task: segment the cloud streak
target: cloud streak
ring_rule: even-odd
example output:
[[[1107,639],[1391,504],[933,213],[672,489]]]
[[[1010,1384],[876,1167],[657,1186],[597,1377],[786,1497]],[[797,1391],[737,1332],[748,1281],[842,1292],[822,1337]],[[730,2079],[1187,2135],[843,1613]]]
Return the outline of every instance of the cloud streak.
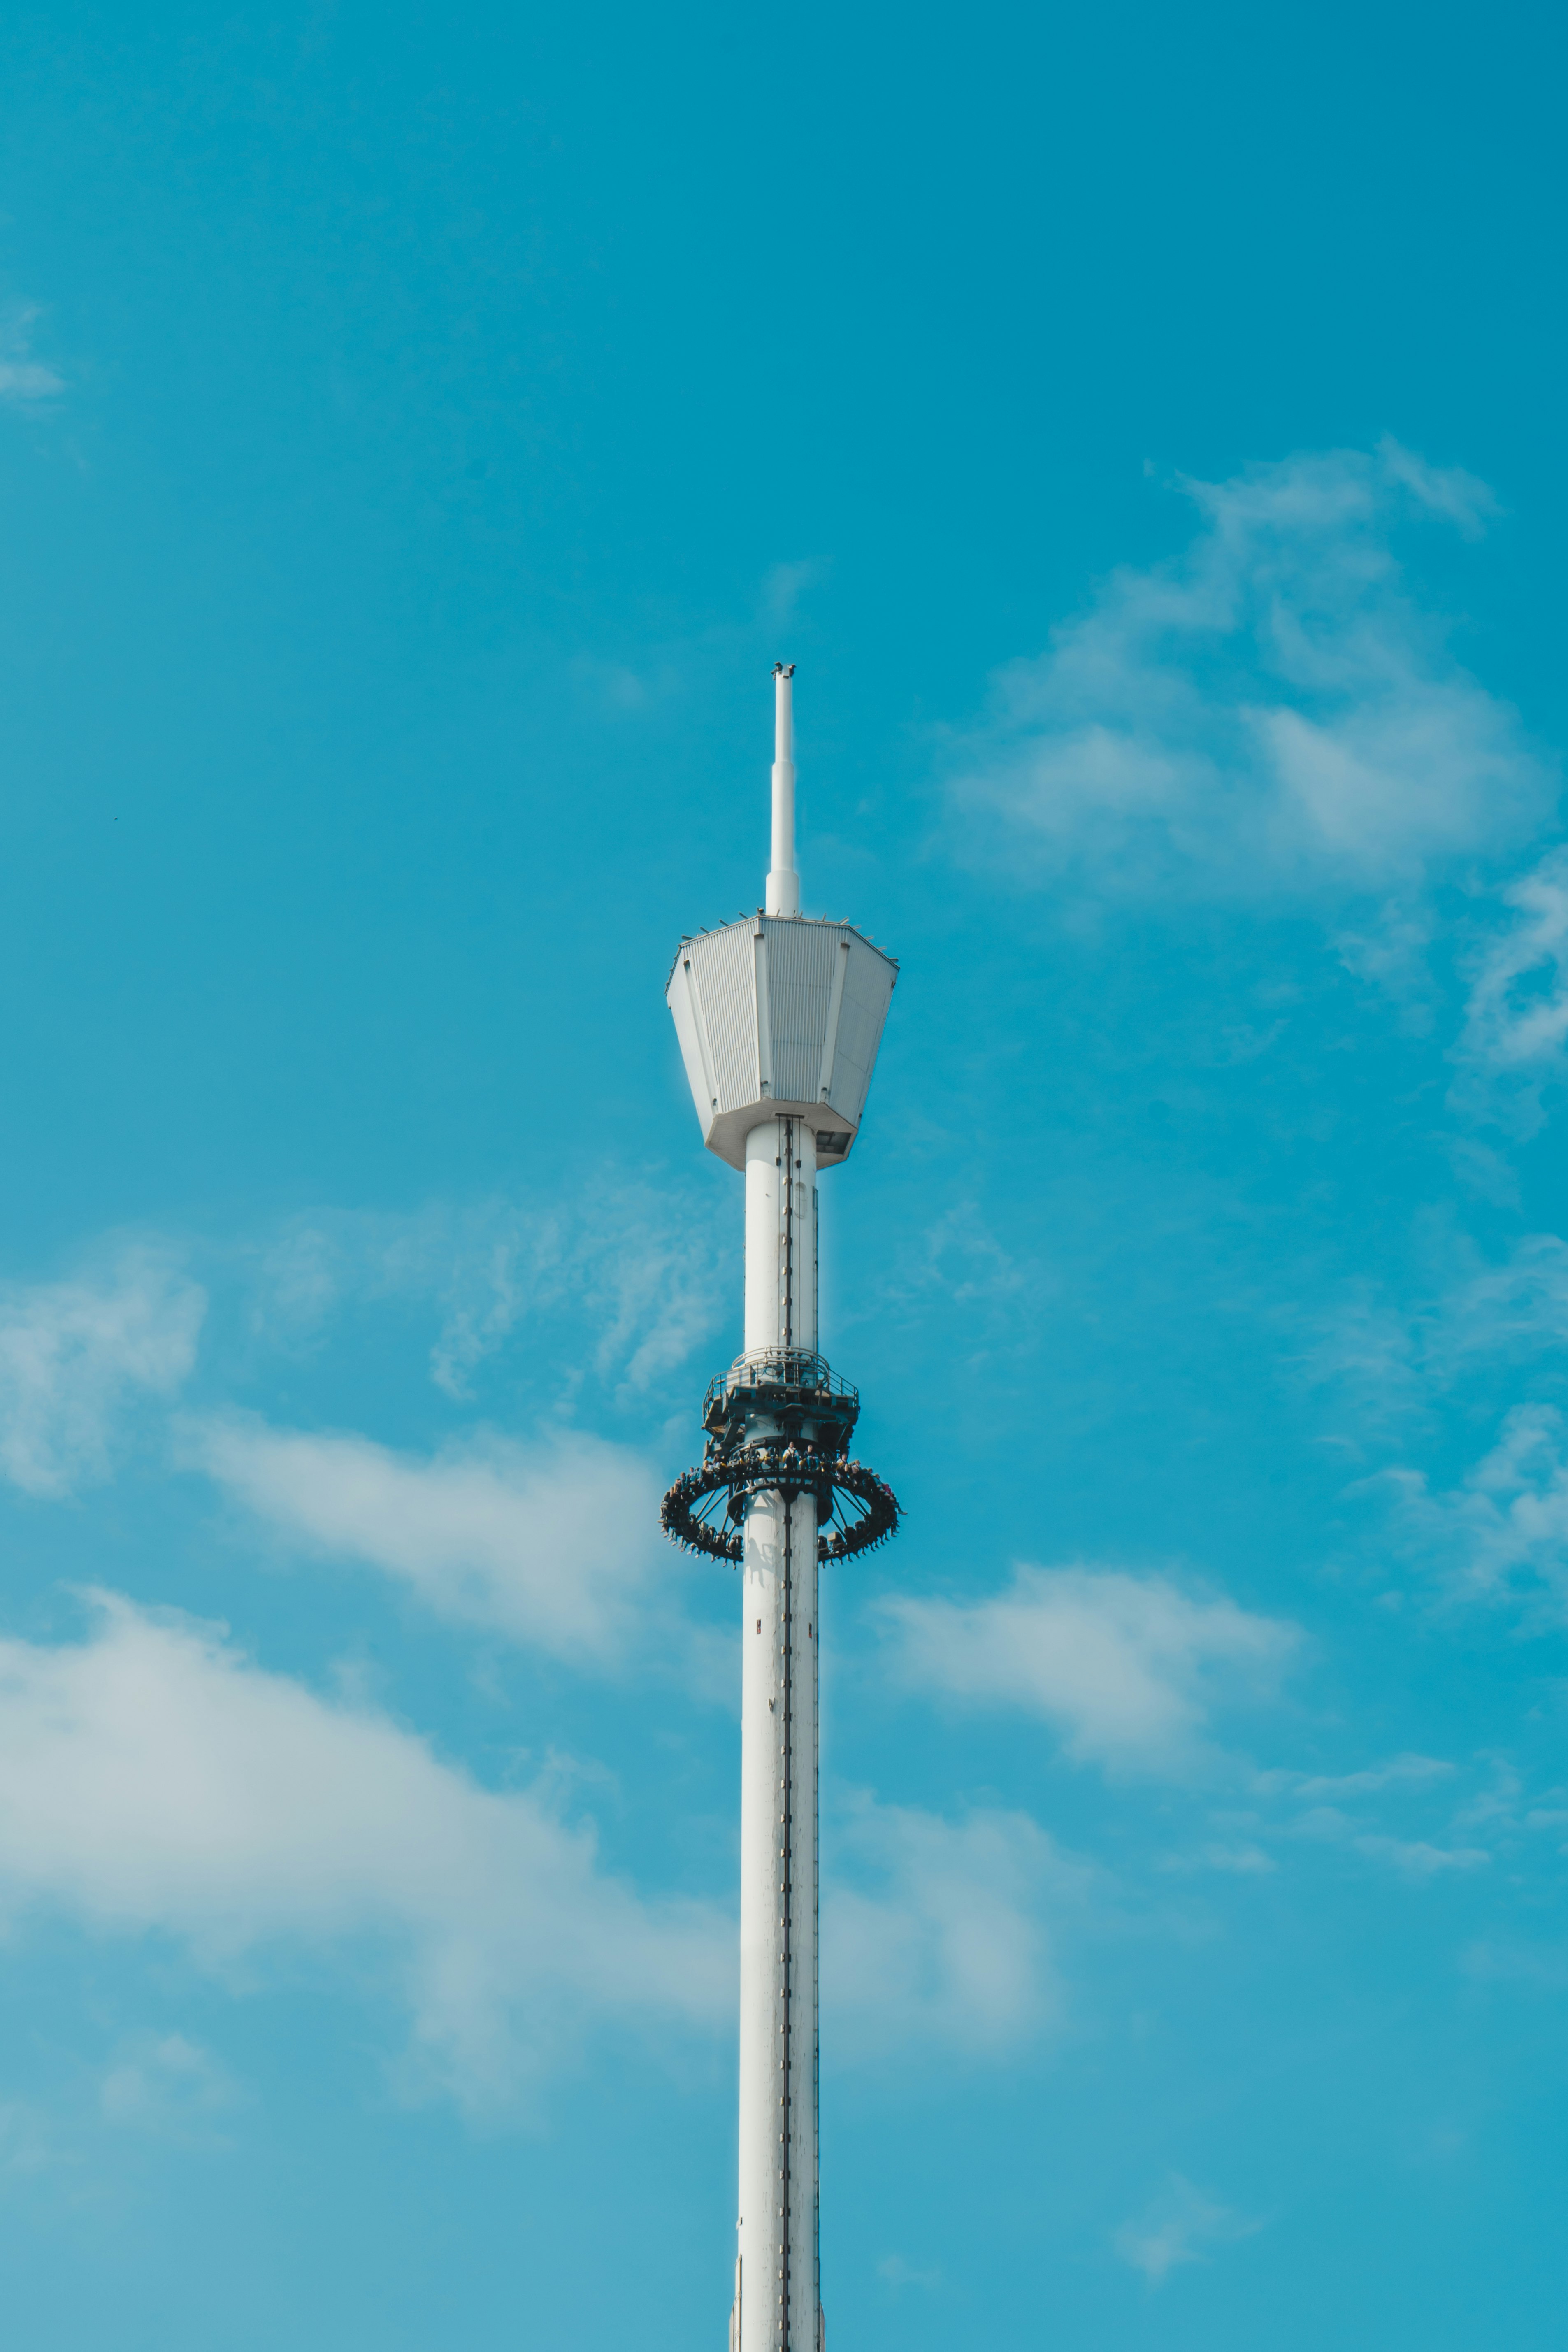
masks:
[[[184,1422],[181,1431],[184,1457],[281,1538],[326,1556],[355,1561],[391,1577],[449,1622],[489,1629],[578,1664],[612,1664],[622,1658],[647,1602],[658,1546],[658,1480],[640,1454],[585,1433],[564,1433],[529,1447],[493,1434],[423,1457],[396,1452],[361,1435],[276,1429],[257,1418],[226,1415]]]
[[[1117,1570],[1018,1566],[1009,1590],[974,1602],[897,1596],[881,1604],[880,1618],[896,1641],[895,1669],[910,1685],[973,1706],[1020,1708],[1049,1721],[1074,1759],[1124,1772],[1180,1774],[1202,1761],[1209,1720],[1220,1706],[1268,1695],[1300,1642],[1294,1626],[1243,1611],[1226,1598],[1188,1593],[1163,1576],[1138,1577]]]
[[[0,400],[22,408],[33,408],[56,397],[65,390],[64,379],[54,370],[32,357],[33,327],[39,314],[37,305],[26,305],[0,323]]]
[[[1365,1485],[1393,1493],[1408,1543],[1437,1566],[1457,1599],[1522,1605],[1528,1614],[1557,1625],[1568,1616],[1568,1424],[1556,1406],[1529,1402],[1514,1407],[1504,1418],[1495,1444],[1453,1489],[1434,1491],[1425,1475],[1408,1466],[1389,1471]]]
[[[732,2015],[735,1926],[729,1907],[703,1900],[651,1898],[601,1866],[592,1824],[563,1819],[552,1788],[490,1790],[382,1712],[261,1669],[217,1627],[98,1592],[87,1638],[56,1647],[0,1639],[0,1918],[16,1936],[35,1917],[65,1918],[102,1937],[171,1939],[216,1977],[254,1990],[273,1965],[307,1951],[363,1982],[367,1969],[408,2019],[407,2081],[477,2112],[525,2099],[598,2032],[709,2034]],[[848,2065],[878,2062],[912,2042],[973,2061],[998,2060],[1053,2022],[1059,2006],[1049,1921],[1081,1903],[1089,1875],[1023,1813],[980,1809],[955,1822],[858,1792],[831,1809],[831,1868],[824,1898],[823,1981],[837,2059]],[[236,2095],[216,2063],[176,2034],[127,2044],[103,2079],[101,2110],[111,2122],[153,2130],[192,2128]]]
[[[170,1396],[191,1371],[206,1303],[204,1292],[186,1279],[170,1259],[149,1250],[128,1251],[107,1278],[10,1288],[0,1297],[0,1472],[25,1493],[55,1500],[111,1476],[124,1423],[138,1400]]]
[[[1539,1130],[1545,1116],[1543,1097],[1563,1077],[1568,1045],[1568,847],[1553,849],[1500,893],[1510,918],[1472,957],[1465,1024],[1456,1052],[1458,1069],[1452,1098],[1457,1108],[1526,1137]]]
[[[1247,2219],[1201,2190],[1179,2174],[1173,2174],[1142,2214],[1122,2224],[1115,2234],[1115,2249],[1121,2260],[1142,2273],[1152,2287],[1161,2286],[1174,2269],[1209,2259],[1212,2250],[1253,2236],[1263,2223]]]
[[[1452,860],[1497,854],[1528,837],[1552,803],[1555,781],[1509,709],[1462,668],[1445,646],[1442,626],[1411,600],[1392,542],[1401,522],[1421,516],[1475,533],[1491,507],[1485,486],[1385,443],[1373,455],[1342,450],[1254,467],[1223,484],[1184,483],[1200,526],[1182,557],[1148,571],[1117,571],[1087,612],[1057,631],[1048,652],[998,673],[984,724],[955,746],[952,841],[961,856],[1025,861],[1041,880],[1069,874],[1083,887],[1121,894],[1394,893],[1407,894]]]
[[[259,1255],[255,1312],[264,1332],[289,1342],[309,1337],[347,1305],[390,1299],[433,1300],[441,1320],[430,1356],[431,1377],[450,1397],[468,1400],[480,1370],[525,1328],[565,1310],[591,1339],[582,1364],[564,1355],[569,1373],[609,1382],[628,1401],[642,1397],[719,1326],[727,1304],[731,1254],[715,1239],[710,1203],[688,1193],[602,1177],[568,1200],[491,1200],[464,1205],[436,1204],[409,1215],[321,1210],[296,1222]]]
[[[1060,2007],[1047,1913],[1079,1901],[1089,1873],[1063,1855],[1037,1824],[1022,1812],[981,1808],[956,1822],[918,1809],[881,1804],[862,1791],[839,1809],[826,1842],[834,1863],[823,1907],[823,1991],[834,2052],[847,2060],[872,2060],[910,2043],[974,2059],[996,2059],[1053,2022]]]
[[[178,2032],[139,2035],[119,2052],[101,2080],[99,2104],[103,2119],[113,2126],[174,2138],[200,2136],[209,2129],[214,2117],[239,2103],[237,2089],[220,2063],[206,2050]]]
[[[639,2031],[710,2030],[732,2005],[733,1925],[716,1906],[691,1901],[650,1902],[600,1866],[591,1827],[565,1822],[536,1791],[489,1791],[382,1714],[325,1699],[247,1661],[217,1629],[99,1595],[91,1635],[58,1648],[0,1641],[0,1901],[15,1927],[35,1910],[70,1918],[103,1936],[172,1937],[219,1974],[247,1957],[304,1947],[363,1967],[366,1948],[379,1952],[409,2020],[418,2076],[472,2108],[504,2104],[573,2054],[588,2031],[611,2022]],[[112,2095],[131,2109],[170,2090],[168,2052],[157,2070],[121,2082]]]

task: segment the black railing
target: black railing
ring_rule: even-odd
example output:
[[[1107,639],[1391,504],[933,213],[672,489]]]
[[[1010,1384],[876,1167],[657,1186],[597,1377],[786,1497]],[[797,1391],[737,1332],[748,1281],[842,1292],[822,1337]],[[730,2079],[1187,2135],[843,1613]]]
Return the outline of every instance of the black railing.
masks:
[[[858,1406],[858,1390],[833,1371],[826,1360],[813,1351],[795,1349],[759,1349],[747,1352],[710,1383],[703,1402],[703,1425],[712,1427],[715,1418],[727,1421],[731,1400],[754,1396],[760,1404],[763,1395],[781,1403],[803,1402],[808,1399],[831,1399],[840,1406]]]

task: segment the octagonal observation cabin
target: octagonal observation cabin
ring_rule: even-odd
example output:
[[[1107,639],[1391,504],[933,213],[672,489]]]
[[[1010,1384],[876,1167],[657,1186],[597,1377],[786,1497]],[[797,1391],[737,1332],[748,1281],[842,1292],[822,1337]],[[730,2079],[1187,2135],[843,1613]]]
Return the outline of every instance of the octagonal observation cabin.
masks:
[[[857,1139],[898,964],[847,923],[805,917],[760,913],[681,940],[666,990],[705,1145],[729,1165],[744,1171],[748,1132],[775,1116],[796,1118],[815,1129],[819,1170],[843,1162]]]

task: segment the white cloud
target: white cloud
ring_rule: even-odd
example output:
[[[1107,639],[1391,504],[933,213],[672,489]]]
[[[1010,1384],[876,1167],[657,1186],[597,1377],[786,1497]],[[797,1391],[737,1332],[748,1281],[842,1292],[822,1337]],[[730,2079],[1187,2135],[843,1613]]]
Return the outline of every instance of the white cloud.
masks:
[[[1224,1597],[1193,1596],[1164,1578],[1075,1567],[1049,1570],[1023,1564],[1007,1591],[972,1603],[898,1596],[882,1603],[880,1614],[899,1636],[898,1667],[908,1681],[922,1688],[975,1704],[1020,1706],[1043,1716],[1058,1729],[1073,1757],[1122,1769],[1169,1771],[1194,1764],[1208,1718],[1221,1704],[1267,1695],[1300,1639],[1294,1626],[1243,1611]]]
[[[136,2036],[121,2050],[102,2078],[100,2089],[100,2111],[110,2124],[158,2135],[183,2136],[208,2125],[213,2117],[236,2105],[238,2093],[226,2069],[207,2050],[178,2032]]]
[[[1258,467],[1222,485],[1184,484],[1202,522],[1182,558],[1145,572],[1116,572],[1084,614],[1058,630],[1048,653],[1000,672],[985,724],[960,745],[952,794],[963,855],[1030,861],[1039,872],[1114,890],[1394,891],[1382,941],[1347,943],[1363,969],[1385,967],[1406,993],[1420,926],[1402,898],[1443,861],[1500,851],[1528,835],[1552,804],[1554,780],[1522,736],[1515,715],[1451,658],[1438,625],[1409,599],[1391,541],[1401,519],[1420,513],[1474,530],[1490,503],[1483,486],[1385,444],[1374,454],[1338,451]]]
[[[1525,1234],[1500,1260],[1488,1264],[1447,1217],[1417,1221],[1426,1274],[1406,1298],[1396,1303],[1374,1286],[1353,1282],[1313,1325],[1309,1344],[1297,1361],[1309,1382],[1340,1388],[1354,1408],[1353,1435],[1358,1442],[1385,1433],[1391,1425],[1428,1413],[1443,1393],[1498,1365],[1555,1356],[1568,1338],[1568,1244],[1553,1234]]]
[[[667,1192],[604,1176],[565,1200],[489,1201],[462,1205],[435,1204],[410,1215],[321,1210],[296,1222],[263,1253],[258,1268],[258,1318],[269,1335],[290,1339],[311,1332],[346,1304],[396,1298],[429,1299],[441,1318],[430,1359],[432,1379],[453,1398],[468,1398],[479,1369],[526,1328],[563,1310],[590,1336],[583,1363],[569,1346],[560,1352],[568,1384],[587,1370],[632,1398],[642,1395],[718,1328],[727,1306],[733,1250],[715,1226],[710,1201],[684,1189]]]
[[[910,2285],[928,2291],[941,2285],[942,2274],[938,2268],[923,2268],[910,2263],[901,2255],[893,2253],[882,2257],[876,2265],[878,2275],[896,2291]]]
[[[66,2159],[50,2123],[32,2106],[22,2102],[0,2102],[0,2177],[30,2175],[50,2168]]]
[[[1431,467],[1416,454],[1405,449],[1388,436],[1380,444],[1376,454],[1389,478],[1409,489],[1418,504],[1453,522],[1466,539],[1479,538],[1487,522],[1500,512],[1494,496],[1486,484],[1458,468],[1444,469]]]
[[[20,406],[31,406],[53,398],[65,389],[64,381],[54,370],[35,360],[31,354],[32,331],[39,311],[35,304],[13,311],[9,318],[0,323],[0,399]]]
[[[184,1423],[181,1436],[186,1458],[281,1535],[331,1556],[354,1559],[396,1578],[446,1619],[496,1630],[571,1660],[611,1663],[622,1654],[639,1615],[660,1549],[658,1481],[642,1456],[585,1433],[565,1433],[529,1448],[496,1436],[447,1448],[429,1459],[394,1452],[359,1435],[277,1430],[252,1417],[225,1416]]]
[[[763,576],[758,613],[764,625],[777,628],[795,625],[802,597],[826,579],[831,566],[820,558],[774,563]]]
[[[1376,1433],[1419,1409],[1425,1402],[1429,1370],[1429,1314],[1405,1311],[1358,1283],[1350,1286],[1327,1311],[1313,1318],[1309,1342],[1296,1361],[1308,1383],[1339,1389],[1354,1407],[1358,1434]]]
[[[1338,932],[1332,943],[1345,967],[1363,981],[1378,988],[1402,1007],[1405,1030],[1423,1034],[1434,1025],[1436,992],[1427,957],[1436,927],[1431,909],[1394,898],[1384,903],[1358,929]]]
[[[1314,1802],[1384,1792],[1393,1790],[1422,1789],[1452,1777],[1456,1767],[1447,1760],[1407,1752],[1387,1759],[1383,1764],[1340,1775],[1300,1775],[1280,1773],[1267,1777],[1275,1783],[1286,1783],[1296,1800]]]
[[[1292,1825],[1295,1834],[1322,1843],[1342,1844],[1369,1860],[1384,1864],[1402,1876],[1418,1883],[1489,1865],[1492,1857],[1487,1851],[1475,1847],[1440,1846],[1426,1839],[1400,1838],[1384,1832],[1363,1830],[1336,1806],[1310,1806]]]
[[[1487,941],[1473,961],[1465,1027],[1456,1054],[1459,1067],[1453,1094],[1457,1106],[1529,1136],[1542,1124],[1543,1091],[1563,1076],[1568,1038],[1568,847],[1552,850],[1531,871],[1512,882],[1500,894],[1514,919]]]
[[[1559,1349],[1568,1335],[1568,1246],[1554,1234],[1523,1235],[1502,1263],[1485,1267],[1456,1284],[1442,1303],[1439,1355],[1456,1363],[1478,1355],[1519,1357]]]
[[[1164,1857],[1160,1867],[1172,1872],[1211,1871],[1241,1877],[1272,1874],[1279,1866],[1269,1852],[1253,1843],[1212,1843],[1191,1853],[1178,1853]]]
[[[1380,1833],[1362,1832],[1352,1841],[1355,1850],[1372,1859],[1385,1863],[1405,1876],[1422,1881],[1489,1865],[1492,1857],[1484,1850],[1473,1847],[1440,1847],[1423,1840],[1402,1840]]]
[[[733,1926],[713,1907],[692,1902],[649,1903],[599,1866],[591,1828],[567,1824],[536,1791],[492,1792],[435,1756],[424,1741],[368,1708],[330,1702],[245,1660],[216,1630],[100,1595],[91,1638],[55,1648],[0,1641],[0,1902],[16,1928],[32,1908],[65,1916],[103,1935],[172,1937],[216,1971],[293,1947],[329,1952],[363,1969],[367,1953],[381,1952],[411,2017],[416,2060],[428,2080],[472,2106],[506,2100],[571,2053],[595,2022],[710,2028],[732,2004]],[[115,2095],[135,2106],[142,2091],[128,2078]]]
[[[1405,1879],[1440,1879],[1455,1870],[1483,1870],[1491,1858],[1481,1846],[1433,1846],[1430,1837],[1391,1837],[1383,1830],[1363,1830],[1335,1804],[1312,1804],[1290,1824],[1296,1837],[1310,1837],[1325,1846],[1350,1846],[1352,1853],[1363,1853],[1369,1863],[1383,1863]]]
[[[1152,2286],[1161,2285],[1173,2269],[1208,2259],[1209,2250],[1252,2236],[1263,2224],[1243,2216],[1204,2193],[1179,2174],[1173,2174],[1142,2214],[1122,2224],[1113,2239],[1118,2256],[1128,2265],[1142,2272]]]
[[[1457,1594],[1472,1600],[1521,1601],[1558,1622],[1568,1611],[1568,1460],[1563,1456],[1564,1419],[1555,1407],[1533,1402],[1515,1407],[1504,1419],[1497,1444],[1468,1473],[1458,1488],[1433,1493],[1424,1474],[1406,1467],[1391,1471],[1376,1482],[1395,1494],[1408,1537],[1444,1568]]]
[[[1568,1947],[1541,1943],[1478,1940],[1466,1948],[1459,1960],[1462,1972],[1475,1980],[1531,1988],[1550,1992],[1568,1991]]]
[[[825,1841],[832,1869],[823,1898],[822,1982],[834,2058],[875,2058],[907,2042],[980,2057],[1004,2054],[1052,2021],[1058,2003],[1043,1909],[1047,1900],[1076,1901],[1087,1877],[1026,1814],[981,1809],[954,1824],[924,1811],[881,1804],[864,1795],[849,1801]]]
[[[1342,1849],[1416,1885],[1489,1867],[1500,1845],[1515,1842],[1523,1825],[1522,1782],[1505,1759],[1483,1756],[1464,1768],[1447,1760],[1406,1751],[1354,1770],[1326,1774],[1279,1768],[1256,1775],[1252,1792],[1258,1798],[1282,1801],[1273,1834]],[[1477,1789],[1473,1773],[1478,1763],[1487,1768],[1488,1779]],[[1478,1836],[1490,1838],[1490,1847],[1475,1843]]]
[[[111,1475],[119,1423],[137,1392],[167,1397],[193,1367],[205,1298],[166,1258],[146,1250],[127,1252],[108,1278],[9,1289],[0,1295],[0,1471],[26,1493],[56,1498]]]
[[[1016,1258],[997,1239],[978,1206],[971,1201],[956,1203],[917,1236],[889,1280],[889,1288],[896,1296],[931,1290],[941,1291],[954,1307],[1028,1309],[1048,1280],[1037,1260]]]

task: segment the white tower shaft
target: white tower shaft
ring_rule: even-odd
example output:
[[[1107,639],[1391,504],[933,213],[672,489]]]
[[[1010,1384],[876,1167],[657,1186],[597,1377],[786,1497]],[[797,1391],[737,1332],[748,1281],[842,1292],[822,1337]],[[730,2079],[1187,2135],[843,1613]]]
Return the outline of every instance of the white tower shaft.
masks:
[[[750,1499],[743,1526],[739,2215],[736,2291],[731,2352],[816,2352],[821,2339],[818,2275],[817,2150],[817,1512],[812,1494],[787,1502],[774,1491]],[[816,1350],[816,1148],[815,1129],[797,1118],[774,1117],[746,1136],[745,1351]],[[779,769],[775,764],[775,869]]]

